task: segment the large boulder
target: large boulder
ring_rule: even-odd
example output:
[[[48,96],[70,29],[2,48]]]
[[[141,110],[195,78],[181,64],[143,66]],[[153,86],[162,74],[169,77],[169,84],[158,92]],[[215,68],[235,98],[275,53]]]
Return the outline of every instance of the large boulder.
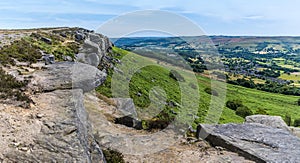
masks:
[[[116,104],[118,110],[122,112],[124,115],[125,116],[130,116],[134,118],[137,118],[137,113],[134,102],[133,103],[133,99],[129,98],[115,98],[113,99]]]
[[[81,48],[80,47],[79,52],[76,56],[76,59],[81,62],[92,65],[93,66],[97,67],[99,65],[101,58],[102,60],[103,55],[99,46],[97,43],[93,42],[88,39],[86,39],[83,44]]]
[[[101,34],[93,33],[89,33],[88,37],[90,41],[95,43],[99,45],[100,51],[105,53],[109,51],[112,46],[113,46],[108,37],[105,36]]]
[[[76,55],[77,60],[80,62],[88,64],[96,67],[98,66],[100,62],[100,58],[98,54],[94,52],[84,53],[82,51]]]
[[[99,70],[97,68],[87,64],[72,62],[60,62],[55,64],[47,65],[44,70],[41,70],[34,73],[30,83],[29,82],[28,86],[31,90],[35,92],[47,92],[60,89],[81,89],[85,92],[91,91],[96,87],[103,83],[106,79],[106,73]]]
[[[98,68],[99,64],[107,64],[102,62],[104,62],[104,60],[107,60],[107,54],[112,47],[112,43],[110,42],[108,38],[100,34],[92,33],[86,33],[86,38],[83,43],[82,47],[79,49],[79,53],[76,56],[76,60],[84,63],[89,64]]]
[[[0,121],[1,133],[3,134],[0,140],[1,149],[0,150],[0,162],[101,162],[105,161],[101,150],[95,140],[87,116],[84,106],[83,99],[84,99],[82,90],[76,89],[78,90],[61,90],[35,95],[32,98],[36,106],[25,111],[19,108],[11,112],[12,108],[0,111],[0,117],[5,118]],[[23,112],[16,114],[16,111]]]
[[[84,32],[80,31],[77,31],[75,34],[75,40],[79,42],[84,40],[85,39],[85,35]]]
[[[46,43],[51,45],[52,44],[52,40],[50,38],[42,37],[41,36],[41,40]]]
[[[55,63],[55,56],[51,54],[43,54],[43,57],[42,57],[45,62],[46,66],[47,65]]]
[[[198,137],[204,138],[208,141],[215,146],[221,146],[230,150],[238,153],[248,159],[258,162],[300,162],[300,139],[293,135],[288,131],[284,129],[275,128],[255,123],[246,123],[242,124],[235,124],[213,125],[199,125],[197,129],[198,129]]]
[[[289,127],[287,125],[280,116],[276,116],[260,115],[254,115],[250,116],[247,116],[245,119],[245,123],[257,123],[272,127],[274,128],[278,128],[283,129],[289,131],[290,131]]]

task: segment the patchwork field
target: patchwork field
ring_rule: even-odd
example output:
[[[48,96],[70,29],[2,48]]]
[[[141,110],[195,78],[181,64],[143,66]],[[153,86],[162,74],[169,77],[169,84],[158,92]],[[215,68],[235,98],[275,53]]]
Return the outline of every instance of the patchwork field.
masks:
[[[207,114],[210,110],[210,114],[215,113],[210,108],[211,99],[213,98],[223,102],[218,104],[219,109],[223,111],[218,123],[226,123],[233,122],[242,123],[245,119],[237,115],[234,110],[232,110],[225,106],[225,102],[229,100],[241,100],[243,104],[252,110],[253,114],[257,114],[264,110],[265,114],[282,116],[284,118],[286,114],[291,115],[293,120],[299,118],[300,118],[300,108],[297,104],[298,96],[294,96],[271,93],[230,84],[227,84],[225,99],[222,101],[222,95],[215,96],[208,93],[205,89],[210,88],[212,80],[196,73],[197,82],[200,96],[199,100],[199,106],[195,117],[196,117],[193,124],[204,122]],[[164,89],[167,95],[166,102],[172,102],[179,104],[174,106],[166,105],[164,107],[165,113],[170,114],[173,112],[181,112],[189,108],[183,108],[180,100],[181,96],[180,88],[177,81],[170,77],[170,71],[159,64],[155,66],[147,66],[143,68],[136,74],[133,77],[130,81],[130,95],[138,109],[142,109],[148,107],[150,103],[149,93],[151,92],[151,88],[158,87]],[[98,92],[109,97],[112,97],[111,90],[111,85],[110,82],[114,71],[110,71],[108,79],[105,84],[98,88]],[[114,47],[113,50],[115,54],[121,54],[117,56],[120,59],[130,53],[137,61],[140,56],[136,54]],[[192,84],[184,82],[186,87],[190,88]],[[196,99],[189,99],[185,102],[190,103]],[[167,118],[161,115],[160,115],[154,118]],[[217,92],[224,92],[224,90],[219,90],[216,88]],[[148,59],[152,62],[155,63],[155,59]],[[218,111],[215,112],[216,116],[218,116]],[[166,117],[172,117],[174,115]]]

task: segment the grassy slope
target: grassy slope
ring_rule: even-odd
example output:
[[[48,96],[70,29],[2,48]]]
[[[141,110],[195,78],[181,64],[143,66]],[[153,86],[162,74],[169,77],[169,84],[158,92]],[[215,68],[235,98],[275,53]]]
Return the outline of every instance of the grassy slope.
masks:
[[[278,115],[284,117],[287,113],[291,115],[293,119],[300,118],[300,107],[295,103],[299,97],[295,96],[290,96],[272,93],[265,92],[253,89],[250,89],[238,86],[227,84],[227,89],[226,100],[234,99],[238,99],[242,100],[244,105],[248,106],[254,113],[260,108],[266,110],[268,114],[273,115]],[[168,99],[174,101],[178,102],[179,95],[178,94],[178,86],[175,81],[169,77],[169,71],[163,68],[155,66],[151,66],[142,69],[139,73],[134,75],[130,83],[130,94],[134,101],[136,105],[141,106],[146,106],[149,101],[148,97],[148,93],[151,87],[160,85],[162,88],[166,88],[166,90],[174,90],[172,91],[167,91]],[[204,89],[210,86],[210,79],[197,75],[198,82],[200,95],[201,96],[200,101],[198,114],[199,118],[194,122],[198,123],[203,122],[206,113],[209,108],[210,100],[212,95],[205,93]],[[245,120],[241,117],[237,116],[234,111],[224,107],[219,123],[226,123],[233,122],[240,123]],[[109,97],[111,96],[110,89],[110,84],[112,71],[110,71],[110,74],[105,84],[97,89],[99,92]],[[113,49],[115,57],[120,59],[129,52],[114,47]],[[153,84],[150,79],[156,79],[157,83]],[[141,92],[143,96],[137,96],[137,92]],[[122,55],[115,55],[120,54]]]

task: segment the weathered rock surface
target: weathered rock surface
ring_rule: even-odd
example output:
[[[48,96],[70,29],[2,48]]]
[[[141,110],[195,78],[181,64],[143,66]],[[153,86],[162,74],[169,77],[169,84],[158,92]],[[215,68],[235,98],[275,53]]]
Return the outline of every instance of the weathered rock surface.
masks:
[[[129,116],[135,118],[137,118],[137,114],[136,109],[134,104],[133,99],[129,98],[114,98],[115,104],[116,102],[117,109],[123,113],[125,117],[126,116]]]
[[[247,116],[245,120],[245,123],[256,123],[261,124],[275,128],[278,128],[283,129],[289,131],[290,131],[289,127],[287,125],[280,116],[276,116],[260,115],[254,115],[250,116]]]
[[[106,73],[105,73],[90,65],[81,63],[69,62],[61,62],[56,64],[46,65],[46,69],[35,72],[31,81],[28,86],[31,91],[38,92],[46,92],[55,90],[70,89],[81,89],[85,92],[90,91],[104,82],[106,78]]]
[[[31,109],[26,110],[18,108],[13,111],[11,109],[13,108],[6,108],[0,111],[0,122],[2,137],[0,140],[1,149],[0,150],[0,162],[102,162],[104,158],[100,149],[93,137],[90,125],[88,121],[83,102],[83,91],[78,89],[76,90],[59,90],[52,92],[36,95],[32,98],[36,105]],[[21,111],[24,113],[19,116]]]
[[[101,64],[105,64],[104,61],[107,56],[107,54],[112,47],[112,43],[110,42],[108,38],[102,35],[93,33],[83,33],[80,35],[84,35],[84,37],[86,37],[82,46],[79,50],[79,52],[76,56],[77,61],[83,62],[84,63],[89,64],[96,67],[101,63]]]
[[[17,62],[17,66],[7,67],[7,72],[12,72],[17,79],[30,80],[29,84],[24,91],[33,101],[30,109],[25,109],[13,104],[4,104],[0,103],[0,162],[106,162],[101,150],[94,138],[91,126],[84,105],[84,93],[89,92],[104,82],[106,78],[106,73],[89,64],[70,62],[60,62],[49,65],[40,63],[32,64],[25,64]],[[91,33],[90,31],[79,29],[78,30],[86,34]],[[85,36],[81,38],[77,37],[75,38],[85,40]],[[51,40],[44,39],[45,42],[49,41],[49,45]],[[73,60],[69,58],[64,58],[67,60]],[[64,31],[68,32],[67,27]],[[105,47],[100,47],[100,50],[104,48]]]
[[[247,123],[243,124],[236,124],[214,125],[200,125],[201,131],[199,136],[202,137],[208,136],[205,139],[215,146],[221,146],[228,149],[238,153],[243,156],[249,159],[253,160],[257,162],[300,162],[300,139],[293,135],[289,132],[285,130],[271,127],[259,124],[251,123]]]

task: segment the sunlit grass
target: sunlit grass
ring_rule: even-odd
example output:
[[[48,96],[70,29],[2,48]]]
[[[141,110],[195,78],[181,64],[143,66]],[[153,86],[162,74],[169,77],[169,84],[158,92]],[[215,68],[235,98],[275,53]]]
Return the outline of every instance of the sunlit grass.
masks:
[[[130,81],[130,90],[129,92],[131,99],[132,97],[136,105],[140,110],[150,105],[149,93],[152,88],[157,86],[165,90],[167,95],[167,101],[173,101],[181,105],[180,97],[181,98],[178,82],[169,77],[169,70],[165,67],[168,64],[163,64],[164,66],[160,66],[153,58],[146,61],[151,62],[157,66],[146,66],[136,73],[133,76]],[[284,117],[287,113],[291,115],[293,120],[294,119],[300,118],[300,108],[296,102],[299,97],[266,92],[234,85],[227,84],[225,103],[228,100],[240,99],[244,105],[250,108],[254,113],[261,109],[266,111],[270,115],[276,115]],[[205,117],[210,109],[212,96],[204,91],[207,88],[212,84],[210,79],[197,74],[196,76],[200,97],[199,99],[191,98],[194,96],[188,96],[192,99],[186,99],[186,103],[193,103],[194,100],[198,100],[199,104],[197,112],[195,114],[196,118],[194,124],[205,122]],[[230,123],[228,122],[243,123],[244,118],[237,116],[233,110],[226,108],[224,102],[217,105],[222,111],[219,123]],[[110,84],[112,77],[113,71],[109,71],[108,80],[96,90],[101,93],[109,97],[112,97],[111,93]],[[139,57],[135,54],[115,47],[113,49],[114,53],[113,55],[120,59],[128,54],[131,54],[131,60],[137,62]],[[180,112],[180,110],[188,110],[188,108],[176,107],[174,108],[166,106],[165,108]],[[187,82],[183,82],[185,87],[192,89]],[[225,102],[216,97],[217,100]],[[254,82],[263,82],[258,80]]]

